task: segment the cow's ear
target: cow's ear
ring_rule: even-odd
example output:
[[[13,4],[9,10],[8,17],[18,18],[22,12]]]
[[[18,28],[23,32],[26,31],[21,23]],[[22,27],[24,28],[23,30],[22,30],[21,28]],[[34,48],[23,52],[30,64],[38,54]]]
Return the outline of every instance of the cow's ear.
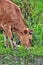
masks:
[[[24,30],[24,34],[27,34],[28,30]]]

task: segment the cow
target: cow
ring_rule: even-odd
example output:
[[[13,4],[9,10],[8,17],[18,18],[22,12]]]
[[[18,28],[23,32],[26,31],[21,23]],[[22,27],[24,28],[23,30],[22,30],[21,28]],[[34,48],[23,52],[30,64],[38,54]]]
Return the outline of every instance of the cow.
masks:
[[[28,28],[27,27],[25,23],[25,21],[21,13],[21,11],[19,7],[14,3],[9,0],[0,0],[0,29],[4,30],[3,31],[4,37],[4,43],[5,47],[8,47],[9,46],[7,40],[8,39],[9,39],[11,46],[13,49],[18,46],[17,45],[13,40],[13,37],[12,32],[15,32],[17,34],[18,38],[23,46],[26,48],[26,47],[31,46],[31,43],[30,43],[32,39],[32,31]]]

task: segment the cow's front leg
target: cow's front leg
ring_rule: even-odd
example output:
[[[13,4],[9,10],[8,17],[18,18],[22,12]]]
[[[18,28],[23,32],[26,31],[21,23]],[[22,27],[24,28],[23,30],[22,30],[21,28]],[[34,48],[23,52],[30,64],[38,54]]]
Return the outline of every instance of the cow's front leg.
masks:
[[[6,35],[8,38],[10,42],[12,48],[14,49],[16,46],[16,45],[13,40],[12,31],[11,30],[11,26],[5,25],[3,27],[4,31],[6,34]]]
[[[15,49],[17,46],[15,42],[14,43],[12,33],[10,28],[7,33],[8,38],[11,45],[12,49]]]
[[[7,36],[8,34],[8,38],[10,42],[12,49],[15,49],[17,46],[15,42],[14,43],[13,38],[11,29],[9,29]]]
[[[9,39],[12,49],[16,49],[17,45],[16,46],[16,42],[13,41],[13,38],[9,37],[7,38]]]
[[[5,33],[6,32],[3,32],[4,38],[4,45],[5,47],[9,47],[8,42],[8,38]]]

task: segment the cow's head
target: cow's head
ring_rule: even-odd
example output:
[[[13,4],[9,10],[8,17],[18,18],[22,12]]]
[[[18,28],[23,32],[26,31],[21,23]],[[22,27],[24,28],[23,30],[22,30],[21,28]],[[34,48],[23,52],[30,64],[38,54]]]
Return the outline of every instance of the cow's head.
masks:
[[[25,47],[31,46],[32,34],[32,30],[27,29],[23,30],[20,34],[19,32],[19,39],[23,46],[24,44],[24,48]]]

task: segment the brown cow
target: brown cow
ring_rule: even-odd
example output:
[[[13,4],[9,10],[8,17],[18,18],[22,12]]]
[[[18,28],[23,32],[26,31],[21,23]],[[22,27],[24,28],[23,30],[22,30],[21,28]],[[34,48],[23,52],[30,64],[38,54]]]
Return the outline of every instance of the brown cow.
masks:
[[[7,38],[7,36],[11,44],[11,45],[13,49],[16,45],[13,40],[12,32],[15,32],[18,36],[19,39],[22,45],[23,43],[24,47],[26,47],[30,46],[30,42],[32,38],[32,36],[31,32],[27,27],[24,22],[24,20],[21,14],[21,11],[17,5],[13,3],[9,0],[0,0],[0,28],[2,28],[4,33],[4,39],[5,43],[4,41],[6,48],[8,45]]]

